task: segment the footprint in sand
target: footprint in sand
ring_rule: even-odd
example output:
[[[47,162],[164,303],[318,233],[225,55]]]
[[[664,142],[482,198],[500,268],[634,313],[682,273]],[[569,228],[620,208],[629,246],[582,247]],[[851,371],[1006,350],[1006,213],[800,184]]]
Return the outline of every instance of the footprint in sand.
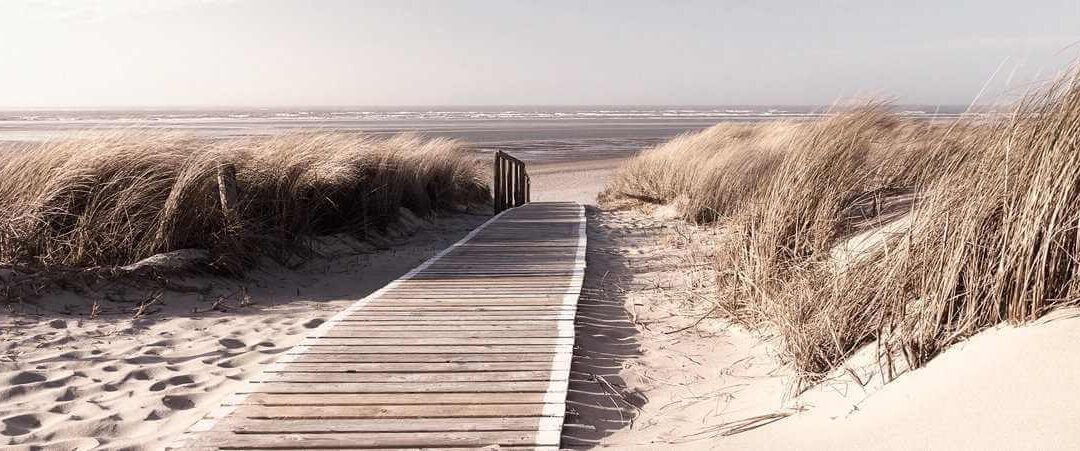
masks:
[[[8,436],[17,436],[27,434],[33,430],[41,427],[41,423],[37,416],[32,414],[21,415],[10,417],[0,420],[4,426],[4,430],[0,430],[0,434]]]
[[[190,375],[181,375],[172,377],[164,381],[160,381],[150,386],[149,391],[161,391],[170,385],[175,386],[193,384],[195,381]]]
[[[187,410],[193,408],[195,404],[188,396],[166,396],[161,399],[163,404],[170,409],[175,410]]]
[[[127,363],[137,365],[153,364],[163,362],[166,360],[159,356],[148,353],[143,355],[124,359],[124,362]]]
[[[47,379],[45,375],[37,373],[31,372],[21,372],[9,380],[9,385],[21,385],[38,382],[44,381]]]
[[[242,341],[237,339],[229,338],[223,338],[219,340],[219,344],[220,344],[226,348],[231,349],[236,349],[245,347],[247,345]]]
[[[303,324],[304,327],[310,329],[316,328],[318,327],[325,322],[325,320],[321,318],[316,318],[308,321],[304,323]]]

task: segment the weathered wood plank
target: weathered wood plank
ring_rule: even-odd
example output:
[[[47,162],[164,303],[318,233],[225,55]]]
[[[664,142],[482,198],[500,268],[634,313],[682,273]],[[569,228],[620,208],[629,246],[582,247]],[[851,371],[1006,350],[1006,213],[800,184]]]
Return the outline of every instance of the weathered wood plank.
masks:
[[[232,413],[232,417],[270,420],[277,419],[386,419],[397,420],[406,419],[410,422],[418,418],[470,418],[501,417],[505,418],[526,417],[561,416],[565,412],[552,409],[548,405],[540,403],[498,404],[462,404],[451,404],[353,405],[247,405],[239,407]]]
[[[439,382],[417,383],[378,382],[362,383],[345,383],[341,382],[321,383],[306,383],[272,382],[251,384],[252,392],[279,393],[476,393],[523,392],[547,392],[550,385],[549,381],[520,381],[516,382]],[[239,393],[250,393],[243,390]]]
[[[463,311],[560,311],[570,308],[562,300],[556,299],[533,301],[525,301],[518,303],[512,303],[502,300],[495,300],[487,302],[474,302],[465,300],[446,299],[438,301],[411,301],[405,300],[401,302],[383,302],[373,303],[365,307],[365,311],[452,311],[456,312]]]
[[[255,392],[234,402],[225,402],[230,405],[298,406],[346,406],[352,408],[359,406],[402,406],[406,405],[433,406],[447,405],[466,406],[478,406],[492,404],[504,405],[509,404],[544,404],[544,392],[516,393],[512,392],[494,393],[345,393],[319,394],[277,393],[263,393]]]
[[[501,431],[551,431],[562,426],[552,421],[544,421],[544,417],[506,417],[490,416],[486,417],[409,418],[406,422],[399,418],[323,419],[293,419],[285,418],[265,419],[233,418],[218,425],[217,430],[231,430],[238,434],[277,434],[281,433],[296,434],[363,433],[399,433],[403,432],[418,433],[450,432]]]
[[[502,382],[537,381],[548,381],[552,380],[553,375],[548,369],[538,371],[458,372],[451,371],[438,373],[430,372],[404,373],[396,372],[374,373],[322,372],[296,372],[264,373],[256,377],[255,381],[262,383],[282,382],[320,384],[329,383],[401,383]]]
[[[212,446],[222,449],[309,449],[314,448],[353,449],[402,448],[412,447],[427,448],[462,447],[481,447],[490,445],[509,446],[558,446],[558,436],[552,439],[535,431],[482,431],[478,432],[422,432],[394,433],[282,434],[238,434],[230,432],[209,432],[198,435],[189,446]]]
[[[431,372],[435,373],[448,372],[518,371],[550,371],[552,367],[551,361],[540,361],[536,362],[438,362],[416,363],[384,362],[352,363],[329,362],[325,363],[290,363],[264,370],[271,373],[282,372],[307,372],[316,371],[324,373],[344,372],[363,373],[378,373],[397,372],[418,373]]]
[[[376,324],[361,322],[333,322],[333,326],[327,333],[338,331],[358,330],[375,332],[379,331],[398,332],[423,331],[517,331],[559,330],[554,324],[534,324],[525,322],[505,323],[477,324],[446,323],[440,324],[422,324],[412,323],[397,325]]]
[[[460,330],[413,330],[407,331],[387,330],[375,331],[364,328],[342,329],[335,328],[322,335],[319,339],[338,338],[445,338],[452,339],[497,338],[573,338],[573,331],[559,330],[554,328],[543,330],[498,330],[492,331],[482,330],[478,331]]]
[[[463,311],[449,311],[445,309],[437,309],[429,310],[415,309],[411,311],[393,310],[367,310],[347,315],[346,318],[376,317],[407,317],[411,318],[428,317],[469,318],[484,318],[497,317],[501,318],[560,317],[569,316],[573,320],[573,310],[559,308],[561,309],[525,310],[485,310],[471,309]]]
[[[565,320],[573,320],[575,315],[568,313],[555,313],[524,315],[520,314],[508,315],[481,315],[477,314],[461,315],[425,313],[418,313],[414,315],[391,315],[374,312],[366,313],[350,314],[340,321],[391,321],[400,322],[404,320],[423,322],[491,322],[514,321],[527,321],[531,322]]]
[[[442,353],[400,353],[396,354],[380,353],[369,353],[365,354],[353,353],[302,353],[293,355],[293,363],[335,362],[340,363],[431,363],[435,362],[446,363],[509,362],[552,362],[556,354],[552,352],[530,352],[523,350],[516,353],[448,353],[444,348]]]
[[[486,337],[439,337],[427,338],[423,337],[413,338],[342,337],[313,338],[308,345],[376,346],[395,346],[399,347],[412,346],[473,346],[482,345],[486,346],[497,345],[573,345],[573,337],[555,338]]]
[[[437,346],[433,345],[396,347],[392,346],[372,346],[356,345],[352,346],[338,345],[314,345],[305,347],[300,354],[427,354],[432,353],[455,354],[470,354],[538,352],[548,353],[571,352],[573,348],[569,345],[455,345]],[[288,353],[296,353],[291,349]]]

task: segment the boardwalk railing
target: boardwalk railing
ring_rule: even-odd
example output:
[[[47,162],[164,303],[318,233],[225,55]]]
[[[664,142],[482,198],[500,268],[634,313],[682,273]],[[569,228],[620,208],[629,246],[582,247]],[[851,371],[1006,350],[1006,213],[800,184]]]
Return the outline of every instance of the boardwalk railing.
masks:
[[[494,162],[494,213],[497,214],[509,208],[521,206],[530,201],[531,196],[530,192],[531,182],[524,163],[502,151],[496,151]]]

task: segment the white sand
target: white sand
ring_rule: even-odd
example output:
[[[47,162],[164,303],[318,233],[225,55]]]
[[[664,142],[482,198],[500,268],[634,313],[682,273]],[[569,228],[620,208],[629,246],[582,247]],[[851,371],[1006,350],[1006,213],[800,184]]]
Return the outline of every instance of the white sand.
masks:
[[[531,164],[528,169],[532,184],[532,201],[578,201],[588,204],[595,204],[597,195],[624,160],[620,159],[605,159],[574,162],[566,162],[539,164]]]
[[[218,296],[168,292],[147,309],[151,313],[138,320],[131,317],[135,303],[107,302],[102,299],[124,297],[140,301],[150,296],[149,287],[113,287],[93,293],[54,292],[40,301],[41,309],[23,306],[16,313],[0,316],[0,441],[17,449],[39,446],[49,449],[88,449],[96,447],[139,449],[159,449],[220,403],[221,399],[302,338],[304,333],[357,299],[368,294],[449,245],[485,219],[482,215],[445,219],[388,249],[374,254],[372,247],[330,238],[320,249],[331,254],[293,270],[272,266],[256,271],[243,281],[202,277],[177,281],[190,286],[213,286],[209,292],[227,296],[246,286],[252,305],[239,307],[240,296],[231,297],[218,307],[226,311],[208,311]],[[92,320],[85,315],[60,314],[56,311],[85,312],[87,304],[98,298],[104,313]]]
[[[923,368],[912,371],[867,396],[850,383],[846,384],[848,396],[819,397],[820,406],[760,429],[729,438],[722,443],[726,449],[745,449],[749,447],[836,449],[1080,449],[1080,412],[1075,408],[1080,399],[1080,362],[1074,357],[1080,338],[1080,310],[1061,310],[1040,321],[1021,327],[1003,326],[985,331],[947,350]]]

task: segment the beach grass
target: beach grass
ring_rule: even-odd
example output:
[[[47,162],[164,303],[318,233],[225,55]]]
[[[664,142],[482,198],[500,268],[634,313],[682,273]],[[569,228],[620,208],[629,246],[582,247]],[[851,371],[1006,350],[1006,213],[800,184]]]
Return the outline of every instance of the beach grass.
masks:
[[[461,209],[487,203],[490,196],[485,168],[469,148],[459,141],[406,135],[375,137],[357,134],[318,133],[221,139],[130,130],[113,133],[79,134],[37,143],[23,143],[0,154],[0,264],[37,268],[114,266],[129,264],[156,254],[191,248],[210,251],[213,269],[235,274],[264,257],[281,258],[294,254],[307,237],[333,233],[350,233],[361,237],[397,220],[403,208],[421,216],[440,209]]]
[[[1069,76],[1018,103],[1011,113],[988,118],[962,118],[949,123],[910,120],[889,114],[876,105],[835,115],[822,121],[755,124],[723,124],[643,151],[622,168],[600,198],[608,206],[644,203],[671,205],[685,220],[715,224],[725,230],[717,251],[718,288],[713,301],[727,316],[747,326],[777,336],[777,352],[807,380],[820,378],[865,344],[876,343],[882,363],[891,370],[900,358],[913,367],[922,365],[946,347],[997,323],[1031,321],[1055,307],[1080,300],[1080,207],[1080,82]],[[858,252],[847,251],[854,236],[863,238]]]

